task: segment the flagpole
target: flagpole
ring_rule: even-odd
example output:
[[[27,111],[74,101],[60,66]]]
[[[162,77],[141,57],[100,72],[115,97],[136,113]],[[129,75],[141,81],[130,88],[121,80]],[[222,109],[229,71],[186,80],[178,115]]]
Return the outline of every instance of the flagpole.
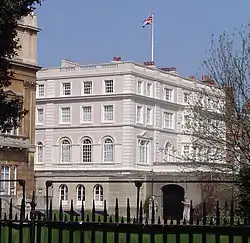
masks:
[[[152,11],[151,14],[152,18],[151,33],[151,61],[154,62],[154,11]]]

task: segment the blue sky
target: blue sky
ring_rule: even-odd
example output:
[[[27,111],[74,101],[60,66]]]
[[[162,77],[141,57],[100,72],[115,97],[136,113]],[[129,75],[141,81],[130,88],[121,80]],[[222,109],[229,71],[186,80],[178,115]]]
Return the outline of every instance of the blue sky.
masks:
[[[160,67],[176,67],[179,73],[184,76],[197,75],[203,61],[207,56],[206,51],[209,47],[209,43],[213,34],[218,35],[224,31],[233,32],[235,28],[239,29],[241,25],[249,23],[250,0],[188,0],[118,0],[44,0],[42,6],[37,8],[38,24],[42,30],[39,34],[38,47],[38,61],[40,65],[45,67],[58,66],[61,59],[70,59],[85,64],[91,64],[110,61],[115,56],[121,56],[123,60],[143,63],[151,59],[150,38],[150,28],[142,28],[141,25],[144,19],[150,15],[151,9],[155,9],[155,64]]]

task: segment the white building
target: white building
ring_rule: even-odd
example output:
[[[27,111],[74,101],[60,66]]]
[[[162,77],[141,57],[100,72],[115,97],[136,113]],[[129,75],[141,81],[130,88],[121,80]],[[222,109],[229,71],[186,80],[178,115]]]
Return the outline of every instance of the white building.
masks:
[[[131,183],[81,183],[81,181],[92,180],[100,181],[138,179],[169,180],[178,179],[182,180],[195,179],[192,174],[183,172],[184,161],[180,157],[185,153],[189,153],[190,148],[189,139],[182,134],[186,118],[183,110],[188,100],[188,96],[197,81],[181,77],[174,72],[168,72],[155,68],[131,62],[116,62],[94,65],[82,65],[68,61],[62,61],[61,66],[56,68],[43,69],[37,73],[37,118],[36,133],[37,155],[35,167],[37,188],[37,193],[40,197],[40,205],[44,204],[45,180],[58,180],[66,182],[54,183],[50,193],[55,207],[62,200],[64,206],[69,206],[70,199],[74,199],[74,206],[81,206],[81,201],[85,200],[85,207],[90,209],[94,198],[96,207],[102,207],[104,198],[111,212],[115,204],[115,198],[119,198],[119,203],[121,210],[126,204],[127,198],[130,198],[131,208],[135,207],[136,201],[136,187]],[[140,199],[144,200],[153,193],[161,206],[162,193],[161,189],[166,183],[153,183],[143,184]],[[200,187],[195,184],[179,184],[195,204],[200,203],[201,199]],[[65,181],[77,181],[74,183],[69,183]]]

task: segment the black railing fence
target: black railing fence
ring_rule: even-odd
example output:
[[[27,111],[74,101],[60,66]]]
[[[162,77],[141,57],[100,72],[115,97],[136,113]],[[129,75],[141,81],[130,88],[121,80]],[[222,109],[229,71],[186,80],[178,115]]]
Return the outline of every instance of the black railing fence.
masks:
[[[98,213],[95,208],[95,201],[93,201],[93,207],[91,211],[85,211],[83,201],[80,211],[75,211],[73,207],[73,200],[71,200],[71,205],[69,210],[63,210],[62,203],[57,211],[53,210],[51,200],[48,213],[48,219],[42,212],[36,211],[35,195],[33,195],[30,214],[23,218],[18,215],[13,215],[12,210],[12,202],[10,201],[9,213],[0,218],[0,235],[1,243],[53,243],[92,243],[96,242],[105,243],[118,243],[122,242],[131,243],[143,243],[145,242],[156,243],[160,242],[181,243],[189,242],[202,243],[238,242],[247,243],[250,236],[250,218],[242,216],[235,215],[235,210],[234,203],[231,202],[229,213],[225,214],[218,201],[216,204],[214,215],[207,215],[206,210],[206,203],[203,204],[203,214],[201,218],[194,218],[194,209],[191,201],[189,218],[180,221],[171,219],[165,221],[160,218],[155,218],[154,200],[152,204],[152,208],[150,217],[145,216],[143,212],[143,202],[140,201],[138,221],[130,216],[130,202],[127,198],[127,214],[122,216],[119,213],[119,200],[116,199],[114,215],[109,215],[107,209],[106,201],[104,201],[103,213]]]
[[[204,201],[202,208],[202,214],[198,216],[194,214],[194,207],[192,201],[190,201],[189,212],[188,217],[183,220],[177,220],[167,217],[163,219],[160,217],[156,217],[155,210],[154,200],[152,200],[151,210],[149,214],[144,214],[143,201],[139,199],[139,210],[135,217],[131,217],[131,209],[130,200],[127,199],[126,211],[125,215],[120,215],[119,204],[119,198],[116,198],[114,214],[110,215],[108,209],[105,199],[102,212],[96,210],[95,202],[93,199],[92,210],[85,210],[83,201],[80,210],[73,208],[74,203],[72,199],[69,210],[65,210],[61,201],[59,206],[53,205],[60,210],[53,210],[52,200],[49,201],[48,211],[42,212],[36,210],[35,194],[33,194],[30,214],[24,218],[19,215],[13,215],[13,210],[12,201],[10,201],[9,212],[0,217],[0,235],[1,243],[122,243],[148,243],[214,243],[245,243],[249,242],[250,234],[250,216],[236,214],[234,201],[221,205],[219,201],[214,204],[214,213],[207,213],[207,205]],[[0,198],[0,211],[2,212],[2,203]]]

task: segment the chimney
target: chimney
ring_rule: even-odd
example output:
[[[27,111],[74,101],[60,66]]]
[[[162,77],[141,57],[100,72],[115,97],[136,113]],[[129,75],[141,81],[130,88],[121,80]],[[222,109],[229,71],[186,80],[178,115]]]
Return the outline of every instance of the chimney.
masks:
[[[111,62],[121,62],[121,57],[113,57],[113,61]]]
[[[203,83],[210,85],[215,85],[215,84],[214,80],[213,80],[211,75],[203,75],[201,79]]]
[[[194,80],[196,80],[196,76],[190,76],[187,78]]]
[[[144,62],[143,65],[148,66],[154,66],[154,62],[152,61],[146,61],[148,62]]]

